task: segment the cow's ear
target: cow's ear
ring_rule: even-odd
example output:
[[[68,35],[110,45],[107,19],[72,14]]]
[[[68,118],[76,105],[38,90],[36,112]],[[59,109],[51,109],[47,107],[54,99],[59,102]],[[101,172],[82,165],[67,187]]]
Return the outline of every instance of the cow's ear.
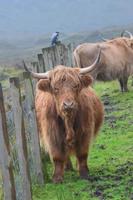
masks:
[[[82,87],[87,87],[92,84],[93,80],[93,78],[89,75],[85,74],[87,75],[80,75],[81,83],[82,83]]]
[[[44,91],[50,92],[50,80],[48,79],[43,79],[39,80],[39,81],[37,85],[38,89]]]

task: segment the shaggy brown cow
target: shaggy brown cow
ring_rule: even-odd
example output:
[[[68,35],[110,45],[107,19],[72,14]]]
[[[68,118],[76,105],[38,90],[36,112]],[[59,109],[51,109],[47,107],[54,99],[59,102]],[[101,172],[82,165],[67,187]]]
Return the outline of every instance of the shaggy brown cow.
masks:
[[[97,54],[99,47],[101,48],[102,52],[100,61],[99,65],[96,69],[92,71],[91,75],[92,75],[94,79],[101,81],[108,81],[118,79],[120,84],[121,89],[122,93],[128,91],[127,84],[129,76],[133,74],[133,35],[132,37],[130,33],[130,38],[125,37],[121,37],[105,41],[106,42],[92,43],[85,43],[80,45],[75,49],[73,53],[75,64],[77,66],[83,68],[89,65],[94,59]]]
[[[92,66],[83,69],[77,68],[73,68],[62,66],[58,66],[52,70],[46,73],[39,73],[30,72],[33,77],[41,79],[37,85],[37,90],[35,102],[36,109],[38,122],[40,130],[40,135],[41,143],[49,154],[54,164],[53,182],[57,183],[62,182],[63,178],[64,170],[65,165],[71,166],[69,158],[71,154],[75,154],[77,158],[80,176],[85,179],[89,178],[88,177],[88,170],[87,163],[88,151],[92,140],[96,135],[102,123],[103,119],[103,106],[91,87],[92,79],[88,72],[94,69],[99,60],[100,52],[95,62]],[[26,66],[24,67],[28,70]]]

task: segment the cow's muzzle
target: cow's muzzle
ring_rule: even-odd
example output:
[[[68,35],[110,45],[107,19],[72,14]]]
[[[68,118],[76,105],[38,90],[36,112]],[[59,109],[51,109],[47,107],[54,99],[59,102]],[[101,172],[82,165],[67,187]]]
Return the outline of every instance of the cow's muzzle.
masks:
[[[74,109],[75,109],[76,106],[74,101],[70,101],[69,99],[69,101],[67,100],[63,102],[63,110],[67,112],[72,111]]]

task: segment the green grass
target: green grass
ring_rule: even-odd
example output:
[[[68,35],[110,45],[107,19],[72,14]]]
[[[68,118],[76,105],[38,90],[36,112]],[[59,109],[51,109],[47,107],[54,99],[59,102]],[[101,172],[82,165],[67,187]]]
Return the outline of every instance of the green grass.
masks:
[[[9,78],[12,77],[17,77],[22,73],[22,69],[21,69],[10,67],[9,68],[7,67],[3,68],[5,67],[0,67],[0,82],[1,82],[3,87],[6,88],[10,87],[9,86]]]
[[[94,87],[97,93],[101,98],[105,105],[105,120],[102,128],[99,135],[93,145],[90,151],[90,155],[88,159],[88,163],[90,171],[90,180],[86,181],[80,179],[78,174],[76,170],[72,172],[65,173],[64,181],[63,184],[59,184],[57,185],[52,183],[51,179],[47,180],[45,186],[33,186],[33,200],[76,200],[118,200],[133,200],[133,87],[131,87],[131,82],[128,83],[130,92],[122,94],[118,89],[119,88],[118,83],[114,81],[109,83],[96,83]],[[52,166],[49,162],[47,166],[50,179],[52,176]],[[73,163],[75,164],[75,159],[73,159]]]

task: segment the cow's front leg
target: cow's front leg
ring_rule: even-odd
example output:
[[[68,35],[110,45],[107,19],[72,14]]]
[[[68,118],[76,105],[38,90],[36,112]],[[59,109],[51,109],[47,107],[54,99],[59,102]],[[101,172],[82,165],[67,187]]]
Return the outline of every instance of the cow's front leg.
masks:
[[[121,92],[124,92],[124,86],[123,79],[121,77],[119,80]]]
[[[128,81],[128,77],[123,77],[119,79],[120,86],[121,88],[121,92],[128,92],[128,88],[127,85]]]
[[[88,179],[89,177],[89,172],[87,164],[87,160],[88,154],[86,153],[87,154],[82,154],[77,156],[78,165],[80,177],[83,179]]]
[[[57,159],[52,160],[54,161],[54,167],[53,182],[56,183],[61,183],[63,180],[64,173],[64,169],[65,161]]]
[[[123,79],[124,83],[124,86],[123,84],[124,90],[124,92],[128,92],[128,86],[127,88],[128,81],[128,77],[124,77],[124,81]]]
[[[78,168],[80,176],[83,179],[88,179],[89,177],[89,170],[87,164],[87,160],[89,148],[91,141],[91,134],[83,133],[81,138],[79,138],[79,142],[78,140],[76,146],[77,146],[76,153]]]

